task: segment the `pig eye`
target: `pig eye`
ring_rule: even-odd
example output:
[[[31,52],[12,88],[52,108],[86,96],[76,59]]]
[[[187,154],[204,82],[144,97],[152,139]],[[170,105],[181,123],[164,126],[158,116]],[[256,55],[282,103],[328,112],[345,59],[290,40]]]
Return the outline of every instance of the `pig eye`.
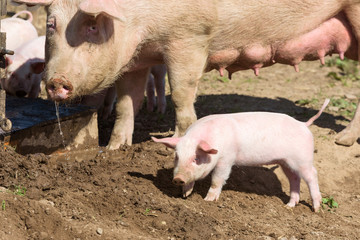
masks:
[[[47,30],[51,33],[55,32],[56,26],[56,22],[55,18],[49,18],[48,22],[47,20],[47,24],[46,27],[47,25]]]
[[[31,78],[31,74],[30,72],[27,76],[27,79],[30,79]]]
[[[93,26],[89,26],[87,30],[87,34],[96,34],[98,30],[96,25],[91,25]]]

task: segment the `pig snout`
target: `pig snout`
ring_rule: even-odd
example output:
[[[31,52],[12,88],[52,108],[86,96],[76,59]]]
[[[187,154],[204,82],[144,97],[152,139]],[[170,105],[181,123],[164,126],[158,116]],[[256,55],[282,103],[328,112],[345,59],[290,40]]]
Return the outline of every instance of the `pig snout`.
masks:
[[[185,177],[182,175],[176,175],[173,179],[173,181],[172,181],[175,185],[180,186],[184,186],[186,183]]]
[[[67,99],[72,95],[73,87],[70,81],[69,81],[64,77],[57,77],[59,78],[54,78],[49,81],[46,85],[47,92],[51,99],[55,101],[63,101]]]

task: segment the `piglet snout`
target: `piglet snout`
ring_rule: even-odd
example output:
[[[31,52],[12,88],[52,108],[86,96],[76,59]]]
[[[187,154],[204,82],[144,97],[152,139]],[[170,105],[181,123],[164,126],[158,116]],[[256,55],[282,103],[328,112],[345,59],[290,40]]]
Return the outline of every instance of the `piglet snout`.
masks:
[[[185,185],[185,181],[183,177],[184,176],[175,176],[173,180],[173,182],[174,184],[179,186],[183,186]]]
[[[62,101],[67,99],[71,96],[73,89],[73,87],[70,81],[69,81],[64,77],[60,77],[58,78],[54,78],[49,81],[46,86],[47,92],[51,99],[55,101]]]

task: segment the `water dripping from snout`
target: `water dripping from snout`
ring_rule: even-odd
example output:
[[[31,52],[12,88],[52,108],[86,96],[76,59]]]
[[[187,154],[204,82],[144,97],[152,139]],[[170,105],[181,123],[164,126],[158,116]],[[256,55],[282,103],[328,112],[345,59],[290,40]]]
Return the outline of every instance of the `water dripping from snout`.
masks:
[[[65,151],[66,151],[65,156],[65,160],[69,160],[70,157],[69,156],[66,150],[66,146],[65,141],[64,135],[61,128],[60,118],[59,109],[59,103],[55,101],[55,105],[56,113],[57,118],[59,127],[60,135],[62,139],[62,144],[63,146]]]

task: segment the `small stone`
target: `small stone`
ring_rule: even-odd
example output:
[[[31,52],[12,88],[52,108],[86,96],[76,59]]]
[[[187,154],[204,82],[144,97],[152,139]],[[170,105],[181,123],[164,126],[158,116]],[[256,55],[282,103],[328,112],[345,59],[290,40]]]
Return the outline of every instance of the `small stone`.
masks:
[[[357,97],[355,95],[351,94],[345,94],[345,98],[349,99],[350,100],[357,100]]]
[[[103,233],[103,229],[101,228],[97,228],[96,231],[97,234],[102,235]]]
[[[339,111],[339,107],[331,106],[330,105],[328,109],[331,111],[335,112]]]

